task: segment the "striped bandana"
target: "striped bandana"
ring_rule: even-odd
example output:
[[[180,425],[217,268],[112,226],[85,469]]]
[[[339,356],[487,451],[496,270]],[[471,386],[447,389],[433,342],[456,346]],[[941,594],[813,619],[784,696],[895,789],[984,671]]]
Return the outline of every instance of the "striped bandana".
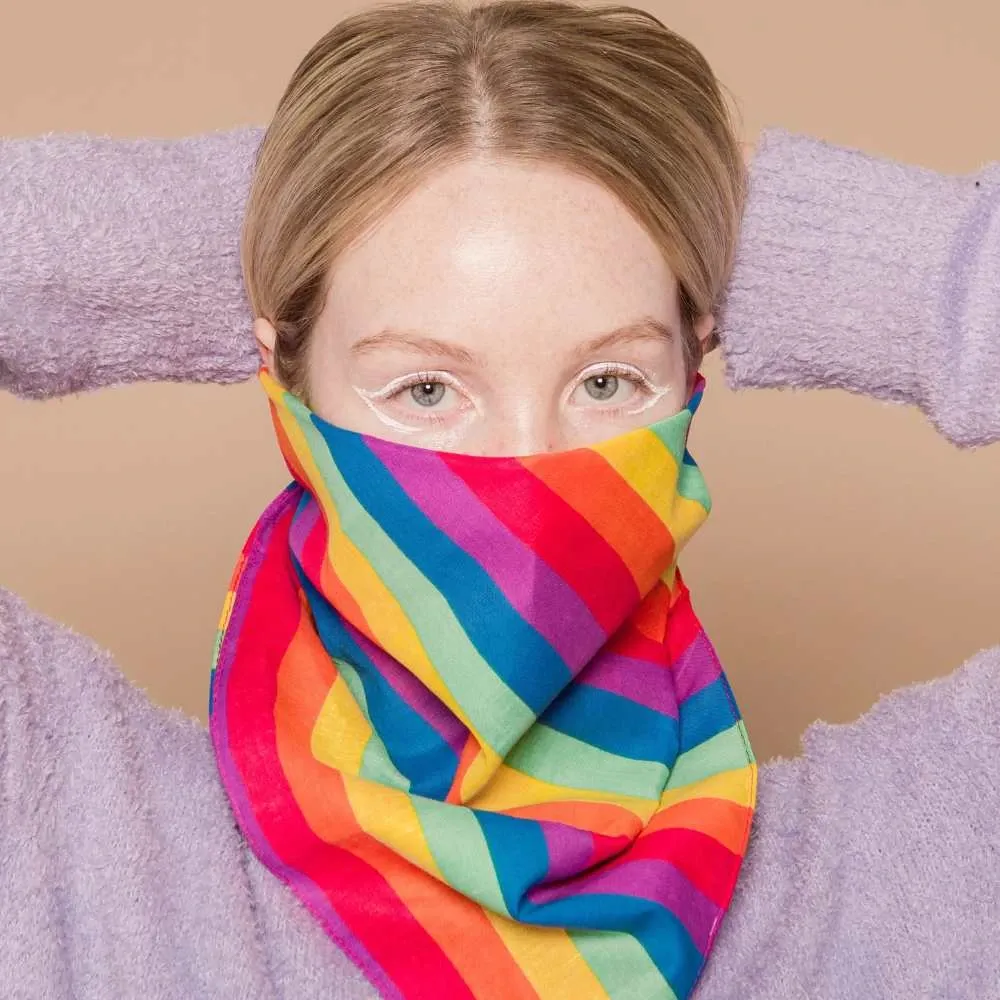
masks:
[[[280,446],[294,480],[261,516],[243,550],[223,612],[212,675],[210,727],[220,773],[242,832],[261,861],[286,882],[385,998],[408,1000],[663,1000],[690,996],[729,903],[748,841],[756,784],[756,763],[728,682],[694,612],[676,564],[677,552],[708,515],[709,498],[685,441],[705,384],[700,376],[688,406],[676,416],[589,447],[528,457],[479,457],[431,451],[345,430],[324,422],[262,371]]]

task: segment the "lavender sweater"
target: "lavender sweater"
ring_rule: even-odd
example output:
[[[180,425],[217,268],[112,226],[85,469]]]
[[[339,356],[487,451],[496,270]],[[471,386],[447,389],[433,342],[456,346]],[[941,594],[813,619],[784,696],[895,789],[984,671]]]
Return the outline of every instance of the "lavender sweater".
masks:
[[[201,724],[152,704],[94,644],[29,609],[14,595],[0,589],[0,998],[276,998],[358,1000],[375,994],[282,883],[262,868],[241,840],[218,780],[208,735]],[[773,999],[1000,998],[1000,648],[984,652],[946,678],[896,691],[851,726],[811,726],[799,757],[762,767],[759,808],[746,866],[696,997]],[[723,325],[729,380],[733,386],[833,386],[918,405],[959,446],[1000,440],[1000,167],[952,179],[771,131],[759,147],[738,263],[728,293]],[[236,237],[258,129],[246,129],[177,141],[117,140],[68,135],[0,142],[0,387],[36,399],[138,379],[233,381],[250,377],[256,364],[236,255]]]

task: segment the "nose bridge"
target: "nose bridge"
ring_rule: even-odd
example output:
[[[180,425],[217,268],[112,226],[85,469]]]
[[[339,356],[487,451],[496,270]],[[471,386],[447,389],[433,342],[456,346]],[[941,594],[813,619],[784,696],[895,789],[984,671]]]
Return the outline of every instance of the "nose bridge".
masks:
[[[490,452],[497,455],[529,455],[559,450],[565,446],[562,440],[563,432],[557,410],[545,404],[539,396],[506,399],[489,422],[486,444]]]

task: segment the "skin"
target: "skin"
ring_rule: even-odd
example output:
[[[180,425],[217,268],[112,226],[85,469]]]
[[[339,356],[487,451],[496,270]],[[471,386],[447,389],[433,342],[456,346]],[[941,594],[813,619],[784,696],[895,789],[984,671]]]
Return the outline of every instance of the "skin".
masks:
[[[556,165],[518,163],[481,156],[439,170],[334,263],[323,311],[310,340],[308,361],[310,405],[320,417],[342,427],[417,446],[480,455],[524,455],[563,450],[597,442],[675,414],[686,404],[691,382],[684,365],[677,281],[653,240],[616,197],[599,184]],[[274,328],[262,317],[253,325],[263,361],[273,371]],[[713,316],[704,316],[694,332],[703,341],[714,328]]]

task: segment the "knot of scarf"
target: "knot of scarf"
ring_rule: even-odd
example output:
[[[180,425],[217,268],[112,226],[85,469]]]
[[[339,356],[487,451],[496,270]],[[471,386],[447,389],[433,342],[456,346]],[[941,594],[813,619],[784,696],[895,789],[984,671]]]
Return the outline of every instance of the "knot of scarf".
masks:
[[[747,845],[756,790],[756,764],[731,688],[695,614],[677,565],[678,551],[707,516],[710,504],[701,474],[687,450],[688,430],[704,389],[701,377],[684,411],[587,448],[527,457],[476,457],[402,445],[330,425],[262,371],[281,451],[294,480],[265,511],[244,546],[223,611],[212,673],[209,727],[221,776],[238,824],[260,860],[286,882],[385,998],[404,1000],[682,1000],[693,991],[728,905]]]

